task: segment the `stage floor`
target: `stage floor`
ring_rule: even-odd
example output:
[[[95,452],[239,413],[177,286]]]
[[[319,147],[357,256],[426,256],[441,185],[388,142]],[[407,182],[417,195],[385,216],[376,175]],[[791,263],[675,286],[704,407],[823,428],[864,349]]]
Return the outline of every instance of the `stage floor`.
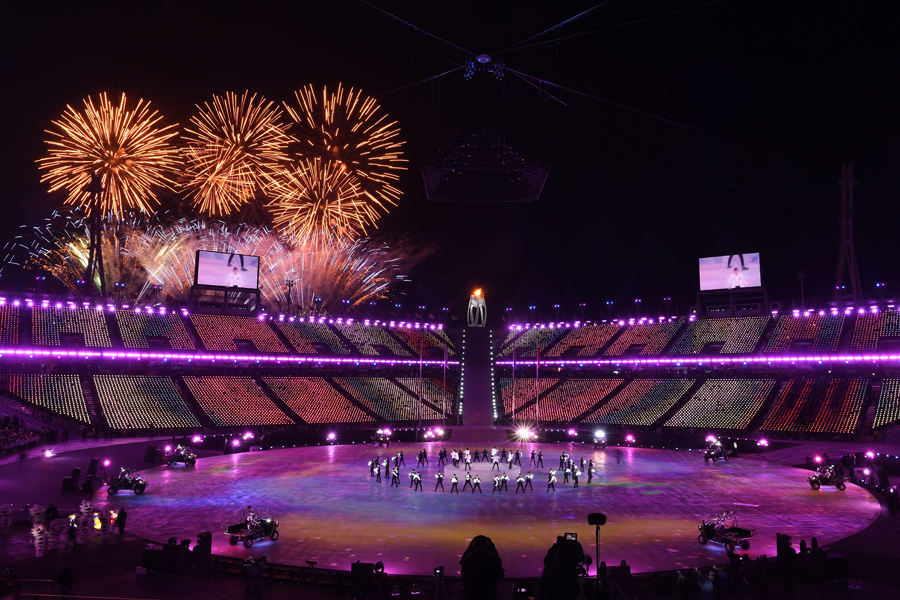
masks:
[[[540,573],[544,556],[558,534],[576,532],[587,553],[594,556],[594,528],[587,524],[587,513],[606,512],[609,523],[601,529],[600,559],[614,565],[625,559],[636,573],[724,563],[726,555],[720,544],[699,545],[697,523],[709,513],[731,508],[737,515],[741,526],[758,530],[748,554],[775,556],[775,532],[792,535],[796,546],[816,535],[821,547],[865,528],[877,518],[881,507],[871,494],[851,484],[844,493],[828,488],[812,492],[806,479],[810,472],[767,462],[759,456],[706,464],[697,452],[623,448],[592,449],[589,445],[533,444],[544,452],[546,469],[534,469],[534,492],[491,495],[491,481],[483,481],[484,494],[449,494],[449,477],[444,481],[448,493],[434,492],[438,443],[428,443],[430,466],[424,470],[425,492],[412,492],[407,475],[422,444],[392,444],[391,454],[404,450],[407,467],[401,467],[401,488],[390,488],[388,479],[379,484],[368,476],[367,462],[377,454],[383,457],[386,449],[359,445],[287,449],[203,458],[194,468],[156,467],[143,472],[151,484],[143,497],[123,491],[111,498],[112,506],[127,506],[130,532],[160,542],[172,537],[195,540],[198,531],[213,531],[214,553],[232,556],[268,556],[270,561],[304,566],[306,560],[315,560],[320,568],[349,570],[351,562],[384,562],[387,572],[397,574],[430,574],[434,566],[445,565],[447,575],[459,575],[459,558],[475,534],[492,537],[509,577],[533,577]],[[268,509],[280,522],[278,541],[260,540],[250,549],[230,545],[221,527],[238,522],[241,509],[247,505]],[[567,449],[575,460],[594,458],[599,474],[589,486],[583,477],[577,490],[558,481],[556,493],[546,491],[547,472],[557,466],[560,452]],[[523,470],[527,472],[531,444],[523,444]]]

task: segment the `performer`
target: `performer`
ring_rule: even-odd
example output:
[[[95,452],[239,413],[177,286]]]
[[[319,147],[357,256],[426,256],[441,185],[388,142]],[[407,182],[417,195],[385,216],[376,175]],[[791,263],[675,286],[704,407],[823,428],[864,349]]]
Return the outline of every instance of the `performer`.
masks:
[[[476,462],[481,462],[480,455],[480,453],[476,450],[473,454],[473,460]]]
[[[471,470],[471,459],[470,455],[466,455],[465,459],[465,463],[464,470],[472,471]]]
[[[503,473],[501,476],[501,484],[502,488],[508,491],[508,484],[509,478],[507,474]]]
[[[564,452],[560,455],[559,464],[559,470],[563,470],[565,467],[566,456]]]
[[[525,492],[525,479],[520,472],[516,479],[517,485],[515,492],[517,494],[520,489],[521,489],[524,494]]]
[[[501,454],[501,459],[505,464],[507,461],[507,452],[505,448],[503,448]]]
[[[526,481],[525,485],[533,491],[533,483],[532,485],[533,474],[529,471],[525,477],[525,481]]]
[[[450,491],[451,495],[455,490],[457,494],[459,494],[458,485],[458,478],[455,472],[452,476],[451,481],[451,493]]]
[[[471,461],[471,453],[469,448],[466,448],[464,451],[464,457],[467,461]]]
[[[519,464],[517,465],[521,466],[521,452],[517,449],[515,453],[515,457],[514,464]]]
[[[427,449],[423,449],[422,452],[422,457],[426,466],[427,465],[429,464],[427,453]]]
[[[399,487],[399,467],[394,467],[392,471],[391,472],[391,487],[392,487],[396,484],[397,487]]]
[[[457,451],[454,449],[451,453],[451,457],[452,463],[454,468],[458,468],[459,464],[459,455]]]
[[[398,467],[400,458],[398,453],[393,459],[394,465],[396,467]]]
[[[492,447],[491,451],[490,453],[492,457],[495,455],[497,455],[498,451],[496,448],[497,447]]]
[[[389,473],[390,464],[390,460],[391,459],[387,458],[383,461],[384,474],[384,478],[387,478]]]
[[[375,471],[376,477],[376,483],[381,483],[382,481],[381,473],[381,469],[376,467]]]
[[[487,449],[484,449],[483,452],[482,457],[482,461],[487,461],[488,457],[488,453]]]
[[[404,454],[401,450],[398,454],[399,456],[400,464],[403,466],[405,466]]]
[[[374,477],[375,465],[378,464],[378,460],[377,456],[374,460],[370,460],[368,464],[370,472],[370,477]]]
[[[482,487],[481,489],[480,479],[478,475],[476,475],[474,479],[474,485],[472,488],[472,493],[473,495],[476,488],[477,488],[480,494],[483,494]]]
[[[549,474],[548,484],[547,491],[549,492],[552,488],[554,492],[556,491],[555,486],[555,482],[556,484],[557,480],[552,469]]]
[[[472,480],[471,475],[470,473],[466,473],[464,486],[463,490],[464,492],[467,487],[472,487],[471,478]]]
[[[571,469],[567,467],[566,467],[564,471],[564,479],[563,483],[565,484],[569,483],[569,478],[571,473]]]
[[[583,457],[580,460],[580,470],[583,472],[585,468],[585,461]]]
[[[500,471],[499,461],[500,457],[498,455],[494,454],[493,456],[492,454],[492,470],[491,468],[492,472],[496,466],[497,471]]]
[[[446,450],[442,448],[439,452],[438,458],[439,458],[438,466],[442,466],[446,461]]]
[[[543,454],[541,450],[539,453],[538,451],[538,462],[536,466],[544,468],[543,461]]]
[[[422,478],[421,474],[417,472],[416,471],[414,478],[414,490],[415,492],[417,488],[421,493],[423,491]]]
[[[592,483],[591,482],[593,476],[594,468],[594,462],[592,458],[589,462],[588,469],[588,483]]]
[[[500,482],[500,477],[498,476],[494,476],[493,479],[493,485],[492,494],[496,492],[500,493],[502,494]]]
[[[533,450],[531,451],[530,460],[530,465],[536,465],[536,454],[535,450]]]
[[[437,472],[436,477],[437,481],[434,490],[436,492],[439,486],[441,488],[442,492],[446,490],[445,489],[443,483],[444,474],[441,472]]]
[[[512,453],[511,452],[508,456],[509,463],[508,464],[508,470],[512,470],[514,457]]]
[[[419,452],[417,456],[418,460],[417,463],[417,467],[424,467],[424,458],[423,454],[424,450]]]
[[[410,481],[410,487],[412,488],[414,484],[415,478],[415,474],[416,474],[415,470],[412,470],[409,475]]]
[[[572,473],[574,485],[574,489],[579,487],[579,482],[578,475],[579,473],[577,469],[573,469]]]

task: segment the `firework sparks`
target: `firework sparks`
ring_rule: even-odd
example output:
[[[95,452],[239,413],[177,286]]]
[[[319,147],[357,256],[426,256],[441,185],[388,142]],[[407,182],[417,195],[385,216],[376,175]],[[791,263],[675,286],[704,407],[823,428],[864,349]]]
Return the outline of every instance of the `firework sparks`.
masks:
[[[186,179],[187,197],[199,211],[212,215],[227,215],[239,208],[262,188],[265,182],[287,159],[286,151],[290,138],[286,133],[287,125],[281,122],[281,110],[260,96],[246,92],[241,96],[228,91],[224,96],[214,95],[212,102],[197,107],[200,112],[192,118],[184,136],[186,140]]]
[[[158,203],[155,192],[162,188],[172,189],[174,183],[169,176],[177,167],[177,152],[168,141],[177,134],[173,126],[160,127],[162,116],[141,98],[131,109],[124,93],[117,104],[112,104],[106,93],[102,93],[97,103],[89,97],[84,100],[84,108],[81,112],[69,105],[59,120],[52,122],[58,129],[46,131],[53,137],[48,141],[49,155],[38,160],[39,166],[46,171],[41,180],[49,183],[51,192],[63,189],[68,193],[64,203],[82,208],[88,216],[93,209],[89,193],[85,188],[90,182],[92,172],[100,175],[103,186],[99,208],[101,214],[110,214],[117,219],[122,218],[128,210],[147,212]]]
[[[297,106],[285,104],[286,110],[295,123],[298,141],[293,146],[295,157],[302,159],[318,159],[343,165],[349,174],[358,180],[360,194],[378,210],[386,210],[397,203],[402,193],[396,186],[399,179],[399,172],[407,168],[402,149],[404,142],[399,139],[400,130],[395,121],[390,121],[374,98],[364,96],[361,91],[351,89],[347,91],[340,84],[335,92],[330,94],[324,87],[319,95],[311,84],[295,92]]]
[[[379,204],[363,191],[359,182],[342,163],[317,159],[301,159],[299,163],[279,173],[270,189],[272,200],[269,206],[273,216],[273,223],[288,238],[294,241],[354,237],[367,232],[367,228],[375,225],[380,215],[378,210]]]

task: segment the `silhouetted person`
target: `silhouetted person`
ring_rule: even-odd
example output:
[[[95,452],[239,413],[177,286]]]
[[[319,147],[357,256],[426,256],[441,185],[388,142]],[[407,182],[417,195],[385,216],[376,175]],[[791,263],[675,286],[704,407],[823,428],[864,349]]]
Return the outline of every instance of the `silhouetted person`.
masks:
[[[57,582],[65,591],[61,592],[61,597],[69,598],[73,589],[74,581],[73,575],[67,564],[57,577]]]
[[[474,536],[472,541],[460,560],[462,578],[467,600],[496,600],[498,595],[497,582],[503,579],[505,572],[502,566],[502,562],[490,538],[482,535]]]

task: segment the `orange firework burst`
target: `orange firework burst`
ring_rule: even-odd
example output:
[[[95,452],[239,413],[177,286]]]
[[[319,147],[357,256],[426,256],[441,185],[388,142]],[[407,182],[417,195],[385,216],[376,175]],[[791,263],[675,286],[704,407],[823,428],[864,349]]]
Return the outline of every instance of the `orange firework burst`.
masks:
[[[291,240],[313,239],[323,239],[330,236],[341,237],[363,234],[379,218],[378,205],[362,189],[358,181],[342,163],[317,159],[301,159],[298,163],[279,173],[268,190],[273,197],[270,206],[274,224]]]
[[[246,92],[241,97],[230,91],[223,96],[214,95],[212,102],[198,107],[199,113],[192,118],[184,136],[187,142],[187,182],[188,196],[197,209],[211,215],[226,215],[237,209],[255,194],[272,175],[287,159],[286,150],[290,139],[286,133],[287,125],[281,122],[281,110],[260,96]]]
[[[82,112],[68,105],[61,118],[53,123],[59,130],[47,131],[53,138],[48,140],[49,155],[37,161],[46,172],[40,181],[49,182],[51,191],[64,189],[68,192],[64,203],[80,207],[89,215],[92,209],[89,192],[85,189],[94,173],[100,175],[105,192],[101,193],[99,211],[119,219],[129,210],[148,212],[153,204],[158,204],[155,192],[161,188],[171,189],[174,184],[169,175],[177,168],[177,152],[168,141],[177,134],[172,125],[159,127],[162,116],[155,110],[151,111],[148,102],[141,99],[130,109],[124,93],[116,106],[110,101],[106,93],[102,93],[96,105],[91,97],[84,99],[84,108]]]
[[[338,85],[336,92],[329,94],[326,88],[318,95],[311,84],[294,93],[299,107],[284,104],[298,131],[295,154],[300,158],[315,158],[344,165],[349,173],[358,179],[360,193],[379,210],[386,210],[386,205],[395,205],[402,193],[396,186],[401,171],[406,169],[402,148],[404,142],[399,139],[399,128],[395,121],[390,121],[374,98],[364,96],[361,91],[345,91],[342,85]]]

